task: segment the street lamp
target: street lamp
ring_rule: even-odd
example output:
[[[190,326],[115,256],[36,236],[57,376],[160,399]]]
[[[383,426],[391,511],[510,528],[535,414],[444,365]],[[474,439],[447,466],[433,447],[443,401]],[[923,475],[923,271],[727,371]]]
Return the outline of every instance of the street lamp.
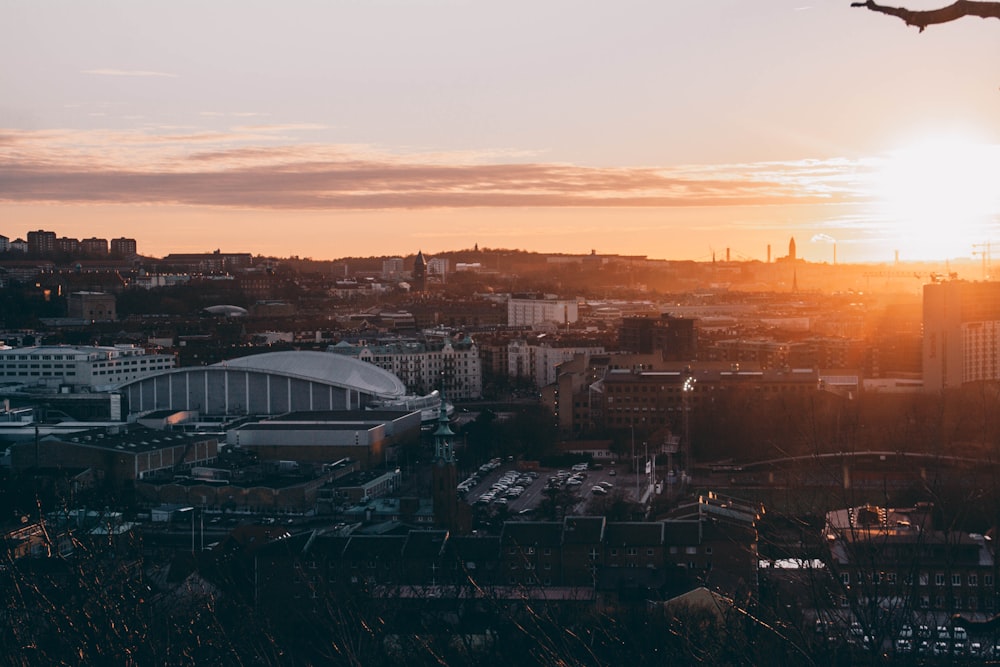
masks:
[[[195,509],[192,505],[187,507],[181,508],[177,511],[180,513],[186,513],[190,512],[191,518],[191,551],[193,555],[195,552]]]
[[[688,376],[683,383],[682,392],[684,428],[684,469],[685,477],[690,476],[691,462],[690,416],[690,397],[695,388],[696,380],[693,376]]]

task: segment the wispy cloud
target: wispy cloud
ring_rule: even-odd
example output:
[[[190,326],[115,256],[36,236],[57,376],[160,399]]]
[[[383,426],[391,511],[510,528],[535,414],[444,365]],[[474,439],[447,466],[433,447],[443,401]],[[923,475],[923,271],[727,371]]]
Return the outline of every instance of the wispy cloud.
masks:
[[[101,69],[97,69],[83,70],[80,72],[84,74],[106,76],[131,77],[156,77],[177,78],[178,75],[170,73],[145,70],[126,70],[118,69],[105,68]]]
[[[275,134],[322,128],[311,124],[241,126],[229,132],[0,131],[0,202],[161,203],[268,209],[377,209],[497,207],[672,207],[797,204],[853,201],[860,196],[856,181],[863,164],[838,160],[651,168],[603,168],[542,162],[525,153],[494,151],[454,153],[394,153],[370,146],[286,143],[287,138]]]

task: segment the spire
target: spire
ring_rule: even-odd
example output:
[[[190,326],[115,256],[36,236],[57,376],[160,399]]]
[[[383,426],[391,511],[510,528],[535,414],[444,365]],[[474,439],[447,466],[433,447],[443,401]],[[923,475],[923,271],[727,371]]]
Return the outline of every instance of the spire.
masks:
[[[439,461],[447,464],[454,463],[454,457],[451,439],[455,434],[450,428],[449,419],[447,415],[447,402],[442,394],[437,428],[434,433],[435,449],[435,461]]]

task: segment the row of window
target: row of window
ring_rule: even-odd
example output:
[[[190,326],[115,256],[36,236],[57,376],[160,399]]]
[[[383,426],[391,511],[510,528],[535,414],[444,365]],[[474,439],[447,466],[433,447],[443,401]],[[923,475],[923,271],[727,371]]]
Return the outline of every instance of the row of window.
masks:
[[[881,573],[877,572],[872,575],[872,582],[878,584],[884,581],[888,584],[896,584],[898,580],[895,572]],[[948,579],[945,573],[934,573],[934,586],[940,587],[945,586]],[[980,585],[980,576],[976,573],[969,573],[967,577],[967,586],[976,587]],[[930,581],[930,573],[923,572],[918,574],[918,586],[928,586]],[[962,575],[956,573],[950,575],[950,585],[956,587],[962,585]],[[992,574],[985,574],[981,577],[983,586],[992,587],[994,580]],[[841,582],[845,585],[851,585],[851,575],[847,572],[841,572]],[[903,584],[912,585],[912,578],[907,575],[903,580]]]

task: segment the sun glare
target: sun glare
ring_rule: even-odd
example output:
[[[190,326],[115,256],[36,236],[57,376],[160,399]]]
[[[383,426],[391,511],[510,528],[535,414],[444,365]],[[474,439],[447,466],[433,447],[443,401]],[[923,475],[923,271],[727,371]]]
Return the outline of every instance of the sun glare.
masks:
[[[981,144],[954,137],[937,137],[889,154],[875,177],[875,196],[879,204],[880,216],[890,227],[888,235],[906,259],[940,259],[971,255],[974,244],[990,241],[1000,215],[1000,146]]]

